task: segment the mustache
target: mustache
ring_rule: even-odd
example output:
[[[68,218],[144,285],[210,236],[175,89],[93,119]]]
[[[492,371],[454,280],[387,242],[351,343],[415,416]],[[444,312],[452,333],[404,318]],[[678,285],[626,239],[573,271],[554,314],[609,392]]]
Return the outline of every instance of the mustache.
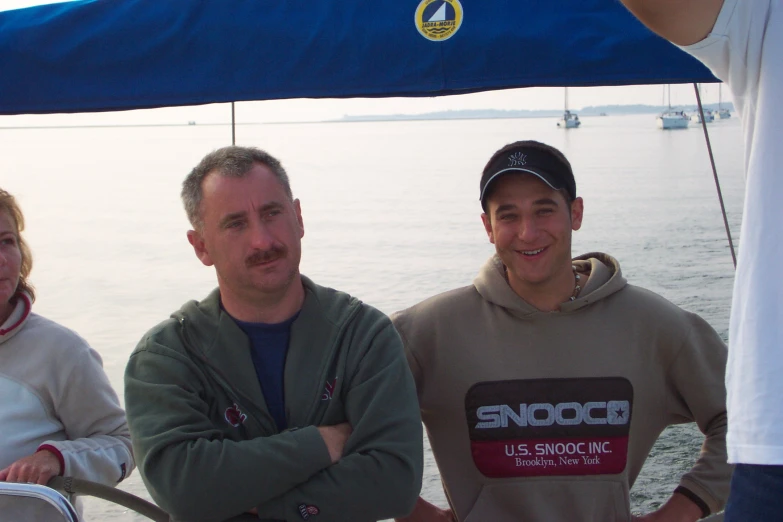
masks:
[[[272,261],[285,256],[287,252],[286,248],[277,246],[266,250],[258,250],[254,252],[246,258],[245,263],[247,267],[251,267]]]

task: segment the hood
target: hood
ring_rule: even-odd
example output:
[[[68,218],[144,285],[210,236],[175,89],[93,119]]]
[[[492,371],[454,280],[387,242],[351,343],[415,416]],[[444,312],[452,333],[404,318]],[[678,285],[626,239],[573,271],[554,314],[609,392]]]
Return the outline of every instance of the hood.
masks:
[[[560,313],[566,313],[578,310],[596,301],[606,298],[625,287],[628,282],[622,275],[619,263],[616,259],[604,253],[592,252],[573,258],[574,265],[585,267],[582,271],[587,271],[589,266],[590,276],[587,283],[577,299],[562,304]],[[476,289],[485,300],[507,309],[515,315],[529,315],[537,313],[555,313],[553,312],[542,312],[529,304],[516,294],[507,281],[502,261],[497,255],[493,255],[482,267],[473,283]]]

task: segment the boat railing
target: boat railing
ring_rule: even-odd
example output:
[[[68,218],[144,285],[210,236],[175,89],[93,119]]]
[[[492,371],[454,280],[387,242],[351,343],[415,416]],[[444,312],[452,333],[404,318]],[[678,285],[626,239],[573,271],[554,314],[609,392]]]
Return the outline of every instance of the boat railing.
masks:
[[[55,522],[79,522],[78,514],[69,501],[60,493],[48,487],[35,484],[0,482],[0,510],[3,520],[16,521]]]
[[[80,520],[76,510],[65,495],[84,495],[102,499],[134,511],[156,522],[171,522],[169,515],[152,503],[121,490],[89,481],[66,477],[53,477],[46,486],[31,484],[0,482],[0,511],[3,520],[31,522],[79,522]]]
[[[171,518],[163,510],[151,503],[121,490],[93,482],[65,477],[55,477],[46,485],[0,482],[0,512],[3,520],[26,522],[80,522],[77,511],[61,492],[73,495],[87,495],[102,499],[130,509],[156,522],[171,522]],[[710,516],[704,521],[719,522],[723,520],[723,513]]]
[[[156,522],[170,522],[170,516],[154,504],[122,490],[93,482],[69,477],[54,477],[49,481],[48,486],[57,490],[66,492],[71,495],[87,495],[105,500],[132,510]]]

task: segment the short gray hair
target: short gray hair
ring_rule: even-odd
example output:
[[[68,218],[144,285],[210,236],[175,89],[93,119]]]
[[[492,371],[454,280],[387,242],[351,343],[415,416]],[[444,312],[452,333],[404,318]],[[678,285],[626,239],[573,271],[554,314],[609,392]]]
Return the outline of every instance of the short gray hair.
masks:
[[[253,147],[228,146],[213,151],[203,158],[184,180],[181,195],[187,216],[192,226],[197,229],[201,228],[203,224],[200,209],[203,196],[203,180],[214,171],[223,176],[240,178],[245,176],[253,167],[257,163],[264,165],[271,170],[283,187],[289,199],[294,200],[288,176],[280,161],[261,149]]]

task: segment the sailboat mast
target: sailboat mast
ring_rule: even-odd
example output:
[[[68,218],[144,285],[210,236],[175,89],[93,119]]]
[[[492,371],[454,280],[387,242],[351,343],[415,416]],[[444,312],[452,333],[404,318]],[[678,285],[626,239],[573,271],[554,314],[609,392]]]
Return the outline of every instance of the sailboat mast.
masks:
[[[565,87],[565,92],[564,111],[567,112],[568,112],[568,89],[569,88]]]

